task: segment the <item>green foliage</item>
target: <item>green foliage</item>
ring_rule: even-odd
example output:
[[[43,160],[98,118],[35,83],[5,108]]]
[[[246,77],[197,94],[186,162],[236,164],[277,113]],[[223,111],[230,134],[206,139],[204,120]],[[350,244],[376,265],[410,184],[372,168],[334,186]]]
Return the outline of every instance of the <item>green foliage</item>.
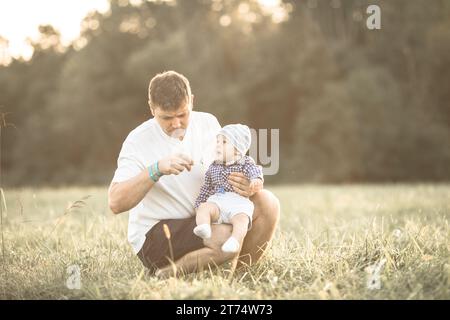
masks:
[[[2,132],[2,165],[4,181],[10,184],[29,184],[106,183],[110,180],[121,144],[129,131],[150,117],[147,101],[147,83],[158,72],[173,69],[185,74],[190,81],[195,97],[195,109],[214,113],[222,124],[243,122],[254,128],[280,128],[280,174],[267,178],[268,182],[295,181],[338,182],[373,181],[444,181],[450,179],[450,110],[448,106],[450,75],[450,8],[446,0],[438,0],[426,5],[419,1],[369,1],[380,5],[382,10],[382,30],[368,31],[365,25],[367,1],[340,1],[339,8],[333,8],[328,0],[318,1],[315,8],[308,2],[283,1],[283,5],[290,18],[278,24],[254,1],[179,1],[177,5],[163,2],[144,2],[141,6],[121,5],[122,1],[113,0],[108,14],[91,13],[84,19],[81,37],[69,48],[62,50],[58,31],[50,26],[40,26],[41,38],[33,44],[35,52],[30,61],[14,60],[8,67],[0,67],[0,106],[14,126]],[[229,26],[220,25],[226,14],[232,19]]]

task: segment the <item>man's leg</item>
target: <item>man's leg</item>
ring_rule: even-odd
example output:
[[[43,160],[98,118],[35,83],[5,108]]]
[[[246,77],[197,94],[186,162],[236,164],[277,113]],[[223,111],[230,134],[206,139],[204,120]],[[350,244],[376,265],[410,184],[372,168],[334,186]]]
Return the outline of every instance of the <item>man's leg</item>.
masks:
[[[280,215],[280,205],[279,201],[273,193],[267,190],[262,190],[249,199],[253,201],[255,209],[254,208],[252,227],[248,232],[244,240],[238,263],[238,267],[241,267],[245,265],[251,265],[257,262],[264,253],[273,237]]]
[[[242,248],[238,266],[251,265],[257,262],[261,257],[273,237],[280,213],[280,205],[278,199],[269,191],[263,190],[255,194],[251,199],[255,207],[253,217],[252,229],[247,233]],[[230,225],[221,224],[219,225],[212,225],[212,235],[210,239],[205,239],[204,243],[206,247],[189,253],[185,255],[175,262],[177,273],[187,273],[199,271],[208,266],[220,265],[234,258],[236,254],[223,252],[221,249],[222,244],[231,236],[232,228]],[[158,270],[158,275],[165,276],[172,274],[172,266],[168,266]]]
[[[203,240],[205,245],[205,247],[195,251],[188,253],[174,263],[177,274],[184,274],[201,271],[208,266],[213,267],[218,266],[232,259],[236,256],[236,253],[226,253],[221,250],[221,245],[231,236],[231,225],[220,224],[218,225],[212,225],[212,234],[211,238]],[[170,265],[162,268],[157,271],[156,275],[162,277],[173,275],[173,267]]]

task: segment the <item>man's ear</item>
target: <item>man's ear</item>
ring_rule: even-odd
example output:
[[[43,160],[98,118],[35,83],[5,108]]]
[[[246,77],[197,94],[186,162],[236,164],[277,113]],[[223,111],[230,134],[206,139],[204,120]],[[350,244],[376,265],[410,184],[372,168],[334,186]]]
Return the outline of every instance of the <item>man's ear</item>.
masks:
[[[191,109],[193,109],[194,101],[194,99],[195,97],[193,93],[191,96]]]
[[[150,101],[148,101],[150,110],[153,117],[155,116],[153,107],[151,106]]]

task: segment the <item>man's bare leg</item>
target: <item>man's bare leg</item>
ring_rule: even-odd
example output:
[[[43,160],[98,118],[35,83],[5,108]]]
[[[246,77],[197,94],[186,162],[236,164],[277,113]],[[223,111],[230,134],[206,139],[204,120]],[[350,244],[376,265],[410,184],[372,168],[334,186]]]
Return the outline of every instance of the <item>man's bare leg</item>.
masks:
[[[280,216],[280,203],[273,193],[267,190],[262,190],[249,199],[253,201],[255,207],[253,215],[253,221],[251,230],[249,230],[244,240],[241,251],[238,264],[238,268],[247,265],[251,265],[257,262],[262,256],[272,239]]]
[[[236,254],[230,253],[226,253],[221,250],[221,245],[231,236],[231,225],[220,224],[218,225],[212,225],[212,236],[208,239],[204,239],[205,248],[200,249],[186,254],[175,262],[175,269],[177,274],[186,274],[203,270],[208,266],[213,268],[222,264],[230,260],[236,256]],[[170,265],[162,268],[157,271],[157,276],[162,277],[172,276],[174,268]]]

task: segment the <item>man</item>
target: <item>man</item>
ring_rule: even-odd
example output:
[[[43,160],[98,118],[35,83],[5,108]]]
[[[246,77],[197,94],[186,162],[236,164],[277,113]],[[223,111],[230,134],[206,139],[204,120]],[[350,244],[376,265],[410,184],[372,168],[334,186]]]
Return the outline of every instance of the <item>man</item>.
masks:
[[[194,98],[188,81],[182,74],[172,71],[156,75],[149,83],[149,105],[153,118],[141,124],[130,133],[123,144],[118,160],[118,165],[109,189],[109,208],[116,214],[130,210],[128,230],[128,239],[134,250],[145,266],[161,275],[168,275],[173,271],[186,273],[198,271],[209,265],[219,265],[234,258],[235,254],[222,252],[221,247],[231,233],[231,225],[213,225],[211,238],[204,240],[193,234],[195,223],[194,203],[203,182],[205,170],[209,164],[208,155],[213,153],[213,144],[221,127],[213,114],[192,111]],[[280,208],[277,198],[267,190],[252,191],[249,186],[249,182],[241,172],[229,176],[230,183],[236,192],[244,196],[249,196],[255,207],[252,226],[243,243],[239,263],[250,265],[258,261],[272,238],[278,221]],[[171,260],[177,268],[172,268]]]

